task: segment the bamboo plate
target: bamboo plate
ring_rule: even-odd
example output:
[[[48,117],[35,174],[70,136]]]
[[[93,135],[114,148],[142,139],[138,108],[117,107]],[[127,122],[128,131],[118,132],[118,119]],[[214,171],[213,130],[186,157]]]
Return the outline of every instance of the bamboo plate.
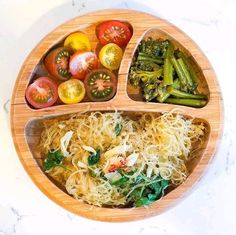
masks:
[[[58,27],[44,38],[39,43],[30,54],[24,63],[18,76],[12,96],[11,111],[11,130],[16,150],[24,167],[36,185],[51,199],[66,209],[77,214],[93,219],[105,221],[127,221],[140,219],[158,214],[175,204],[179,199],[184,197],[192,186],[198,181],[212,158],[217,148],[222,131],[222,124],[223,120],[221,95],[215,74],[207,59],[195,43],[185,34],[180,30],[168,22],[154,16],[144,13],[128,10],[105,10],[87,14],[73,19]],[[40,156],[36,148],[40,130],[38,120],[52,116],[72,113],[87,110],[94,111],[98,110],[102,111],[113,110],[155,112],[172,111],[175,108],[182,108],[184,115],[203,120],[208,126],[209,131],[207,138],[203,147],[196,158],[189,164],[190,174],[185,182],[169,193],[160,200],[154,203],[147,208],[120,209],[92,207],[76,200],[57,187],[44,173],[39,166]],[[133,28],[133,35],[125,50],[118,74],[118,84],[116,96],[112,100],[105,102],[85,102],[72,105],[59,105],[37,110],[29,107],[25,99],[25,92],[30,80],[40,72],[40,62],[49,49],[63,40],[66,36],[75,31],[83,31],[88,35],[92,43],[94,49],[97,44],[97,39],[94,32],[96,24],[103,21],[112,19],[116,19],[129,22]],[[193,62],[198,73],[201,81],[199,89],[208,94],[208,102],[206,106],[202,108],[194,108],[169,104],[149,103],[142,102],[138,93],[131,88],[127,83],[127,77],[130,65],[136,48],[141,39],[149,36],[156,38],[169,38],[178,47],[186,53]]]

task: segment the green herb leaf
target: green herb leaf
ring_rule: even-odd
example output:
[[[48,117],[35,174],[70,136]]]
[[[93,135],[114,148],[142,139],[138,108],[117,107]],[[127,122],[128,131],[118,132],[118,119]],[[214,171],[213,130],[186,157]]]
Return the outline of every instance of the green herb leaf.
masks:
[[[46,171],[51,170],[53,167],[58,166],[61,164],[64,158],[64,157],[61,151],[59,150],[55,151],[49,151],[46,158],[43,163],[43,169]]]
[[[157,199],[157,195],[155,194],[150,194],[152,193],[148,194],[148,196],[147,196],[149,200],[151,200],[155,201]]]
[[[118,180],[112,183],[111,184],[115,186],[120,186],[127,182],[128,180],[129,182],[129,178],[125,176],[121,176],[123,177]]]
[[[122,130],[123,126],[121,122],[120,122],[116,124],[115,128],[115,132],[116,136],[119,136]]]
[[[151,200],[146,197],[141,197],[139,200],[135,201],[134,205],[137,207],[139,207],[143,206],[148,205],[154,202],[156,200]]]
[[[96,152],[96,154],[92,153],[91,152],[88,158],[88,165],[90,166],[94,165],[99,162],[100,158],[100,150],[99,148]]]
[[[164,179],[160,176],[156,176],[151,178],[147,178],[147,177],[143,175],[139,175],[135,180],[132,185],[132,187],[136,187],[136,189],[131,192],[130,197],[134,204],[134,206],[138,207],[148,205],[152,203],[161,198],[164,194],[165,189],[169,186],[169,181]]]

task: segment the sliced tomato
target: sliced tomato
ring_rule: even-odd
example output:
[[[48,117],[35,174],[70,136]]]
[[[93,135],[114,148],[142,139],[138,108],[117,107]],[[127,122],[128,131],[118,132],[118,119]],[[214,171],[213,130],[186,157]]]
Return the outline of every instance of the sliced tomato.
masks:
[[[122,46],[126,46],[130,39],[132,35],[132,33],[128,25],[120,21],[114,20],[110,20],[112,21],[106,21],[97,26],[97,30],[96,28],[98,38],[101,44],[104,45],[110,43],[114,43],[122,47]]]
[[[123,53],[122,49],[117,45],[113,43],[109,43],[102,48],[99,53],[99,59],[102,65],[107,68],[111,70],[115,70],[119,68],[120,64],[122,59]]]
[[[73,76],[75,78],[80,79],[84,79],[87,74],[94,69],[97,69],[99,65],[99,62],[96,54],[92,52],[81,51],[83,52],[78,52],[71,56],[69,66],[70,72]]]
[[[65,40],[64,42],[64,46],[69,48],[70,49],[74,51],[83,51],[81,50],[90,51],[91,49],[91,45],[89,39],[87,35],[81,32],[77,32],[70,34]]]
[[[49,78],[47,77],[41,77],[37,79],[33,82],[33,83],[29,85],[26,91],[26,98],[30,105],[31,105],[35,108],[39,109],[40,108],[45,108],[51,106],[56,102],[58,98],[58,94],[57,87],[56,83]]]
[[[68,48],[64,47],[60,47],[58,48],[57,48],[48,53],[48,54],[45,58],[44,63],[46,68],[51,75],[60,80],[68,80],[71,76],[70,72],[69,71],[69,61],[70,53]]]
[[[91,101],[105,101],[109,100],[115,95],[117,87],[117,79],[115,75],[110,71],[106,69],[98,69],[89,73],[86,77],[84,81],[87,96],[88,96]]]
[[[69,80],[64,82],[59,85],[58,90],[59,97],[63,103],[64,102],[66,104],[74,104],[79,102],[84,98],[85,94],[85,88],[83,82],[79,80],[75,79],[71,79]]]

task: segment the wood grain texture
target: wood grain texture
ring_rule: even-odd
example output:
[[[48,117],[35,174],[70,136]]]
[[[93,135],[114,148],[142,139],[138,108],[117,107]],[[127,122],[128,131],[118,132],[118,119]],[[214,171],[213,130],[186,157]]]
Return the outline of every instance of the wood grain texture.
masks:
[[[73,19],[58,27],[44,38],[40,42],[33,50],[25,61],[19,74],[16,82],[12,97],[11,110],[11,128],[13,140],[19,157],[25,169],[38,187],[51,199],[66,209],[71,211],[79,215],[98,220],[107,221],[127,221],[140,219],[158,214],[177,203],[179,199],[183,198],[198,181],[209,164],[215,153],[221,137],[223,121],[222,106],[222,100],[220,91],[215,74],[209,62],[197,45],[185,34],[180,30],[168,22],[154,16],[144,13],[128,10],[104,10],[87,14]],[[175,108],[180,108],[184,114],[196,118],[204,119],[209,125],[209,134],[205,149],[201,153],[198,160],[195,164],[191,174],[184,183],[169,193],[160,200],[154,203],[147,208],[117,209],[92,207],[84,203],[74,199],[56,186],[41,170],[37,162],[37,153],[31,153],[29,146],[35,143],[38,135],[32,132],[32,124],[33,120],[38,119],[87,110],[90,111],[100,110],[104,111],[109,110],[113,110],[163,112],[172,110]],[[25,91],[31,78],[35,75],[35,69],[48,50],[56,44],[61,42],[66,36],[75,31],[82,31],[88,34],[94,49],[97,45],[97,41],[94,30],[98,23],[109,19],[115,19],[129,22],[133,28],[133,36],[130,41],[125,50],[122,62],[118,74],[118,87],[116,95],[112,100],[105,102],[87,102],[70,105],[60,105],[38,110],[32,109],[28,106],[25,100]],[[131,99],[133,93],[127,85],[127,76],[129,68],[133,55],[138,44],[143,37],[149,35],[156,37],[168,38],[172,40],[176,46],[181,48],[196,64],[200,74],[202,90],[209,95],[209,101],[205,107],[196,109],[194,108],[168,104],[148,103]]]

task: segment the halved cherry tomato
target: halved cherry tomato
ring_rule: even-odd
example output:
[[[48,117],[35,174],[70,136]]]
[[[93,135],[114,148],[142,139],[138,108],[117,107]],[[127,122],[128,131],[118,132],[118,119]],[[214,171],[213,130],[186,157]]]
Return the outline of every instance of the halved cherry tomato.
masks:
[[[123,53],[122,49],[117,45],[113,43],[110,43],[106,45],[100,50],[99,57],[99,59],[102,65],[107,68],[111,70],[115,70],[119,68],[120,64],[122,59]]]
[[[123,46],[127,45],[132,35],[132,33],[128,25],[120,21],[114,20],[110,20],[112,21],[106,21],[97,26],[97,30],[96,28],[98,38],[101,44],[104,45],[112,42],[122,47]]]
[[[70,72],[69,71],[69,61],[70,53],[68,48],[63,47],[59,47],[51,51],[45,58],[44,63],[46,68],[50,74],[60,80],[68,80],[71,76]]]
[[[58,94],[57,87],[56,83],[47,77],[41,77],[37,79],[36,79],[33,83],[29,85],[26,91],[26,98],[29,103],[35,108],[39,109],[40,108],[45,108],[51,106],[56,102],[58,98]]]
[[[91,49],[91,45],[89,39],[87,35],[81,32],[77,32],[70,34],[65,40],[64,42],[64,46],[69,48],[75,51],[90,51]]]
[[[83,52],[78,52],[71,56],[69,66],[70,72],[73,76],[75,78],[80,79],[84,79],[87,74],[94,69],[97,69],[99,65],[99,62],[97,57],[95,53],[91,52],[81,51]]]
[[[110,99],[115,95],[117,87],[117,79],[115,75],[110,71],[106,69],[98,69],[89,73],[86,77],[84,81],[87,96],[89,97],[91,101],[106,101]]]
[[[79,81],[81,80],[74,79],[70,79],[70,80],[64,82],[59,85],[58,90],[59,97],[63,103],[64,102],[66,104],[74,104],[79,102],[84,98],[85,94],[85,88],[83,82]]]

